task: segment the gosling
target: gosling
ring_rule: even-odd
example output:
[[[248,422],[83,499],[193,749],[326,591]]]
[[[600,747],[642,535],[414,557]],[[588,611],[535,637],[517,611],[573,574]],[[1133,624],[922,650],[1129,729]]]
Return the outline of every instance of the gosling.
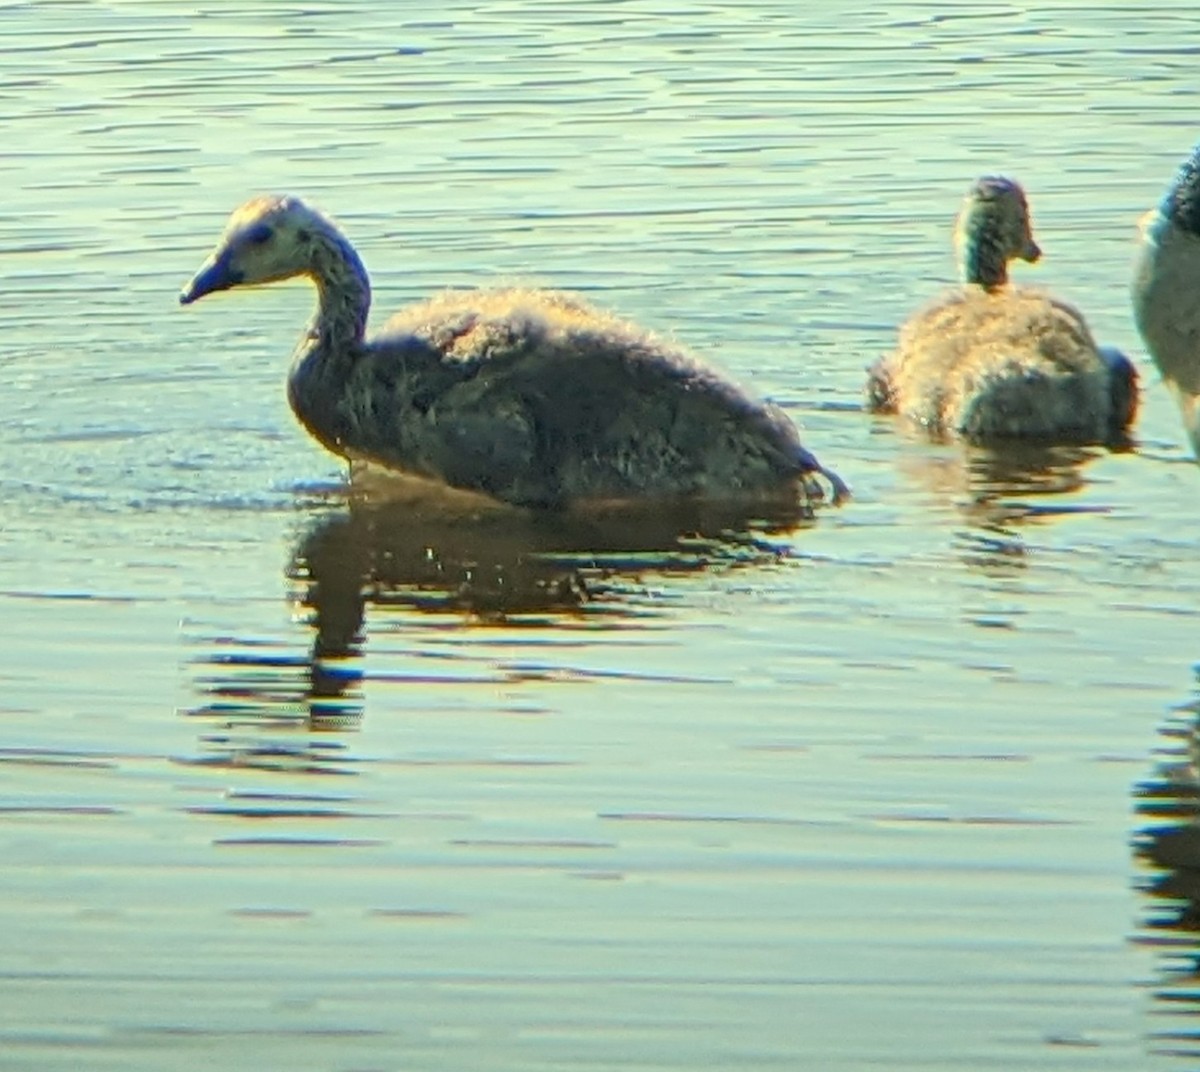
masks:
[[[900,330],[897,349],[869,369],[866,404],[873,412],[902,414],[936,437],[957,436],[977,444],[1019,440],[1051,444],[1124,444],[1137,409],[1137,374],[1131,362],[1117,349],[1097,346],[1082,315],[1074,307],[1039,290],[1011,285],[1007,264],[1016,259],[1035,264],[1042,252],[1034,239],[1026,195],[1018,183],[1002,176],[985,176],[971,186],[958,217],[955,239],[962,283],[913,316]]]
[[[777,405],[756,399],[720,372],[688,353],[568,293],[527,289],[452,291],[400,311],[372,338],[365,336],[371,293],[367,271],[351,243],[331,220],[293,195],[251,199],[233,213],[214,251],[179,296],[183,305],[230,288],[305,276],[315,283],[319,306],[295,353],[288,381],[288,399],[301,424],[327,449],[349,461],[396,472],[522,507],[556,509],[596,501],[735,500],[797,495],[804,504],[824,496],[823,477],[837,502],[848,492],[845,484],[803,447],[795,425]]]

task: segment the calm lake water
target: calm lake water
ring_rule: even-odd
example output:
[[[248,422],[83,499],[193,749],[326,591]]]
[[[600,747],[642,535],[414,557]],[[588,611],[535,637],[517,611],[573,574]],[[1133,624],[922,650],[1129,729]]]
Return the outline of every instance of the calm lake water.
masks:
[[[1200,655],[1196,465],[1132,326],[1126,293],[1136,225],[1197,135],[1194,4],[678,2],[271,4],[40,0],[0,5],[0,303],[4,420],[0,424],[0,933],[0,1063],[6,1069],[1027,1069],[1169,1069],[1200,1063],[1200,863],[1194,662]],[[856,499],[807,523],[707,512],[638,525],[484,524],[349,500],[338,463],[306,439],[283,398],[287,357],[314,301],[303,283],[221,297],[182,311],[175,300],[234,206],[252,193],[298,191],[338,216],[372,269],[379,314],[441,288],[519,279],[572,288],[692,346],[790,409],[813,450],[852,484]],[[1074,301],[1144,372],[1136,449],[995,454],[927,443],[859,409],[865,367],[888,347],[901,320],[952,278],[951,219],[971,178],[1010,172],[1029,188],[1045,261],[1020,273]]]

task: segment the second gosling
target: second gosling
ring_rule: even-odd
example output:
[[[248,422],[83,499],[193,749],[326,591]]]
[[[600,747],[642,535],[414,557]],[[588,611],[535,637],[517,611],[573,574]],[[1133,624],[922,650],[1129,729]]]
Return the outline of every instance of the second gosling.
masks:
[[[958,217],[955,238],[962,282],[916,314],[900,329],[897,348],[869,369],[866,404],[874,412],[903,414],[935,436],[957,436],[976,443],[1019,440],[1051,444],[1121,444],[1126,438],[1137,409],[1137,373],[1128,358],[1115,348],[1097,346],[1080,311],[1039,289],[1014,286],[1008,279],[1010,261],[1038,262],[1042,251],[1034,239],[1026,195],[1018,183],[1002,176],[984,176],[971,185]]]

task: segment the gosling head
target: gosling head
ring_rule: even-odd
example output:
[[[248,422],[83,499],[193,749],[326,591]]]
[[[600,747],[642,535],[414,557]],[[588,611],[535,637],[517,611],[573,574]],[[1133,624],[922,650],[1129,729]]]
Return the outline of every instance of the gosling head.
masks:
[[[958,217],[955,238],[963,282],[978,285],[991,292],[1008,283],[1007,263],[1017,258],[1034,264],[1042,253],[1033,236],[1029,209],[1024,191],[1016,181],[1000,176],[986,176],[977,180],[969,190]]]
[[[180,292],[180,303],[189,304],[211,293],[243,285],[264,284],[303,274],[311,274],[319,238],[331,226],[326,219],[299,199],[291,196],[264,196],[250,200],[233,212],[215,249],[194,277]]]

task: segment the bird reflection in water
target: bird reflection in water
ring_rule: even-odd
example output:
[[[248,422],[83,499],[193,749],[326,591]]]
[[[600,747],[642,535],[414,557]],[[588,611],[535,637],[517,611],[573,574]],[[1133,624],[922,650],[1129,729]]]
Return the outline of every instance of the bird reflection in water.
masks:
[[[365,628],[369,613],[450,615],[458,625],[553,626],[586,618],[616,626],[646,610],[645,578],[774,561],[788,552],[784,535],[811,522],[811,513],[793,499],[740,506],[695,503],[550,514],[417,498],[383,498],[354,493],[321,513],[299,538],[286,572],[295,604],[312,637],[305,654],[281,652],[279,644],[210,637],[200,684],[206,700],[188,713],[219,725],[204,741],[203,763],[322,773],[353,773],[356,763],[338,734],[355,728],[363,714]]]
[[[1022,529],[1068,515],[1109,512],[1107,505],[1081,502],[1075,497],[1089,485],[1084,472],[1086,465],[1110,452],[1094,447],[1054,446],[1015,442],[988,447],[935,447],[911,438],[898,455],[901,471],[942,504],[963,516],[967,526],[956,536],[966,564],[983,572],[1004,574],[1025,568],[1028,547]]]
[[[1152,1042],[1155,1051],[1200,1060],[1200,687],[1191,701],[1176,707],[1160,732],[1162,740],[1153,772],[1135,787],[1136,810],[1142,822],[1133,838],[1134,852],[1145,868],[1137,882],[1146,902],[1138,940],[1158,950],[1158,976],[1153,993],[1166,1013],[1186,1019],[1177,1027],[1154,1032]]]

